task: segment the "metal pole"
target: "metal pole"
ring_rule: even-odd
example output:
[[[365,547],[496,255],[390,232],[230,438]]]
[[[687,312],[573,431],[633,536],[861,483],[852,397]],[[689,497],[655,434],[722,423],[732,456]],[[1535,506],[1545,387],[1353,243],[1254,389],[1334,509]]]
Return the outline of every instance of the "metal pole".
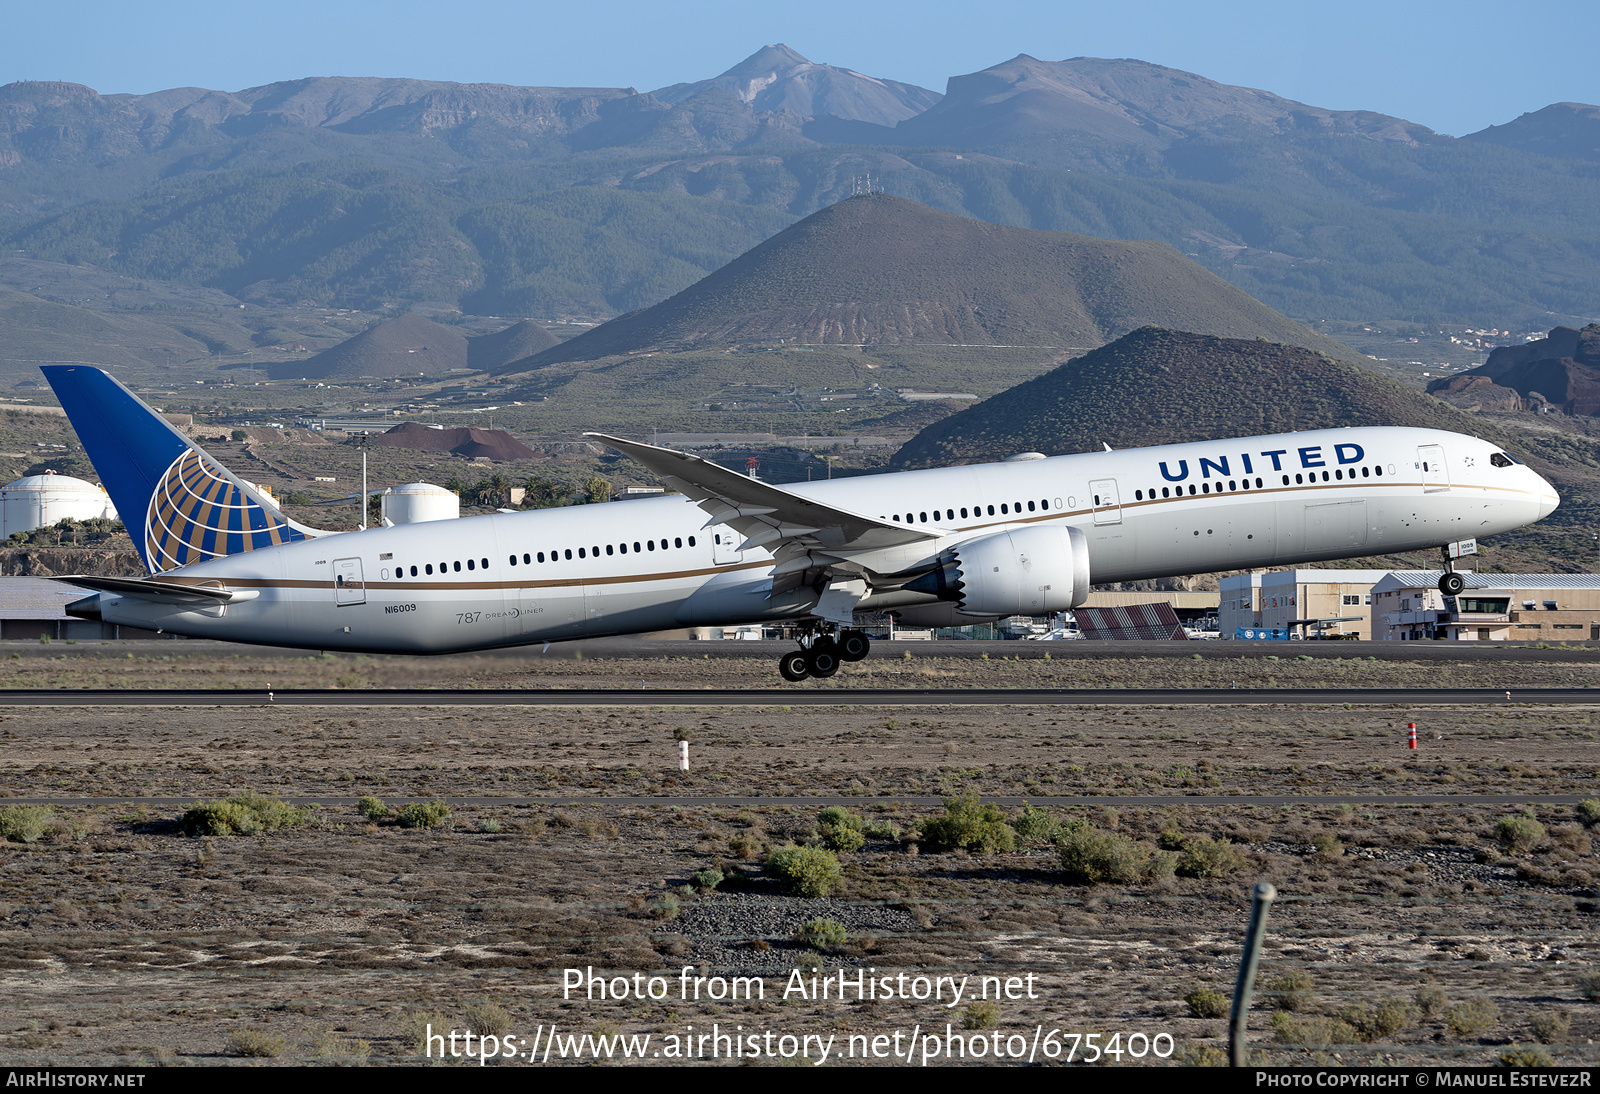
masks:
[[[1241,963],[1233,1000],[1229,1032],[1229,1059],[1231,1067],[1245,1067],[1247,1058],[1247,1021],[1260,953],[1264,939],[1267,914],[1277,894],[1274,886],[1268,882],[1260,882],[1254,888],[1251,918],[1248,926]]]
[[[360,530],[367,530],[368,487],[366,435],[363,434],[361,443],[362,463],[362,482],[361,493]]]

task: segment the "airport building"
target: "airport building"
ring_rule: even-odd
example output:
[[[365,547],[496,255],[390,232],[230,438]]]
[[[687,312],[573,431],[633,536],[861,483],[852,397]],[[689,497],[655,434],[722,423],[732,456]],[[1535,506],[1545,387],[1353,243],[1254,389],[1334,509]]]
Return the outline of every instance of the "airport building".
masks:
[[[1373,587],[1388,575],[1388,571],[1341,569],[1295,569],[1262,574],[1245,574],[1221,579],[1219,630],[1224,640],[1240,637],[1242,632],[1265,632],[1265,636],[1318,638],[1368,639],[1372,638],[1371,609]]]
[[[1373,637],[1381,640],[1522,641],[1566,642],[1600,639],[1600,574],[1482,574],[1462,572],[1467,588],[1457,597],[1445,597],[1437,588],[1440,571],[1391,572],[1373,587]]]
[[[40,577],[0,577],[0,640],[88,640],[167,637],[145,629],[69,617],[64,610],[68,604],[89,595],[89,590]]]

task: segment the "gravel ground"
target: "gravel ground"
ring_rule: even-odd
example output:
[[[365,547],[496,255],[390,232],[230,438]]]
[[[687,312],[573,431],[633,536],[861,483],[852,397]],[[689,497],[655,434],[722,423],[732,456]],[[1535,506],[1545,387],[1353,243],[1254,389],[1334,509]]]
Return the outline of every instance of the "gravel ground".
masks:
[[[99,795],[81,807],[54,809],[33,842],[0,842],[0,1051],[7,1062],[400,1062],[416,1059],[418,1023],[495,1028],[530,1041],[550,1030],[672,1038],[718,1026],[839,1040],[931,1029],[1032,1038],[1035,1030],[1163,1035],[1191,1062],[1220,1046],[1224,1022],[1194,1015],[1184,998],[1203,986],[1230,993],[1252,883],[1270,879],[1282,894],[1272,913],[1262,983],[1303,972],[1312,982],[1300,1024],[1399,999],[1410,1012],[1402,1027],[1341,1048],[1274,1043],[1273,1010],[1264,1000],[1250,1019],[1267,1061],[1494,1062],[1509,1046],[1538,1040],[1557,1062],[1599,1065],[1600,1007],[1581,994],[1581,976],[1600,970],[1598,834],[1571,805],[1534,804],[1520,843],[1499,838],[1506,809],[1450,803],[1405,808],[1360,797],[1409,790],[1593,795],[1600,770],[1600,707],[1428,710],[1418,753],[1402,748],[1409,711],[1331,708],[1105,708],[564,710],[544,708],[10,710],[0,717],[0,795]],[[938,852],[917,833],[937,809],[896,803],[897,795],[1166,795],[1167,805],[1057,808],[1051,815],[1154,848],[1200,837],[1231,842],[1233,857],[1212,875],[1087,885],[1064,874],[1058,852],[1040,839],[1003,853]],[[300,825],[233,837],[186,837],[174,811],[121,806],[118,795],[220,796],[250,788],[270,794],[405,798],[583,793],[595,806],[460,805],[439,828],[400,828],[393,813],[371,821],[347,805],[318,810]],[[814,807],[606,804],[605,794],[737,795],[852,794],[866,820],[903,832],[840,855],[840,886],[825,899],[790,896],[761,867],[768,849],[816,836]],[[1036,991],[997,1001],[783,999],[793,969],[817,961],[825,972],[871,968],[884,975],[1028,981]],[[563,998],[565,969],[675,979],[685,964],[702,974],[762,976],[765,1000]],[[847,941],[818,955],[793,942],[800,925],[820,915],[843,924]],[[1346,805],[1261,807],[1249,796],[1266,792],[1352,795]],[[721,891],[699,895],[684,887],[694,872],[713,865],[729,876]],[[1450,1010],[1482,1000],[1495,1012],[1475,1029]],[[691,737],[693,771],[676,771],[677,737]],[[1186,794],[1237,794],[1237,804],[1193,805]]]

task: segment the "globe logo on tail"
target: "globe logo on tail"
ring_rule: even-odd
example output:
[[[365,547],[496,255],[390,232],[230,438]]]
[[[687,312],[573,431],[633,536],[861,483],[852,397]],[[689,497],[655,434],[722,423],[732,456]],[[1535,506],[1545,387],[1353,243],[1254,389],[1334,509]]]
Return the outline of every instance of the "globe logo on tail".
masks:
[[[268,511],[198,451],[189,448],[167,468],[152,495],[145,524],[144,551],[147,568],[154,574],[210,559],[308,538],[290,525],[280,514]]]

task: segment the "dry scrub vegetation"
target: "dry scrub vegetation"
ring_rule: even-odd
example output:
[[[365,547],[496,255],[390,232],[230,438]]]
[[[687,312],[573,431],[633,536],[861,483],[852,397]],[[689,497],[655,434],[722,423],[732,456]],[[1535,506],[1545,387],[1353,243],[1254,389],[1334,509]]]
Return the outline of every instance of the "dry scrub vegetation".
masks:
[[[492,654],[428,657],[237,650],[219,642],[6,643],[0,646],[0,689],[9,688],[502,688],[763,688],[783,686],[774,664],[787,643],[676,642],[657,646],[665,655],[626,655],[627,645],[553,647],[545,654],[536,646]],[[1236,653],[1236,644],[1190,643],[1173,651],[1172,644],[1137,644],[1158,648],[1158,655],[1128,654],[1102,643],[983,643],[995,651],[982,657],[948,655],[952,643],[877,643],[869,660],[844,666],[834,678],[794,685],[795,691],[852,688],[1244,688],[1480,688],[1585,687],[1595,684],[1600,648],[1510,649],[1493,658],[1465,649],[1457,660],[1430,643],[1418,659],[1401,660],[1391,647],[1382,658],[1326,643],[1314,654],[1295,652],[1306,646],[1284,646],[1283,654],[1263,654],[1259,648]]]
[[[653,1034],[714,1021],[802,1032],[878,1032],[913,1026],[1170,1032],[1187,1062],[1211,1061],[1225,1031],[1205,993],[1230,992],[1250,884],[1265,877],[1279,887],[1251,1034],[1269,1060],[1492,1062],[1511,1052],[1594,1065],[1600,1024],[1600,943],[1595,942],[1600,806],[1543,800],[1596,794],[1598,708],[1427,709],[1419,753],[1403,751],[1405,709],[1101,707],[715,709],[305,708],[8,709],[0,718],[0,795],[100,797],[96,804],[0,808],[0,958],[9,997],[0,1042],[12,1062],[116,1060],[395,1062],[413,1058],[427,1023],[530,1033],[539,1024]],[[1038,975],[1042,997],[969,1013],[928,1003],[563,1003],[561,968],[675,972],[685,964],[782,979],[799,964],[953,975]],[[1526,794],[1532,805],[1193,803],[1193,794],[1410,792]],[[229,801],[266,822],[186,836],[180,819],[193,804]],[[824,794],[850,803],[645,804],[607,796],[664,794],[681,798]],[[783,877],[774,852],[791,846],[823,886]],[[315,796],[323,808],[290,812],[275,799]],[[675,771],[678,740],[691,740],[692,771]],[[1122,804],[1069,805],[1081,794],[1124,796]],[[1032,807],[988,805],[1003,794],[1033,798]],[[591,804],[513,799],[583,794]],[[167,796],[174,804],[120,805],[134,796]],[[948,798],[948,807],[904,800],[914,794]]]

